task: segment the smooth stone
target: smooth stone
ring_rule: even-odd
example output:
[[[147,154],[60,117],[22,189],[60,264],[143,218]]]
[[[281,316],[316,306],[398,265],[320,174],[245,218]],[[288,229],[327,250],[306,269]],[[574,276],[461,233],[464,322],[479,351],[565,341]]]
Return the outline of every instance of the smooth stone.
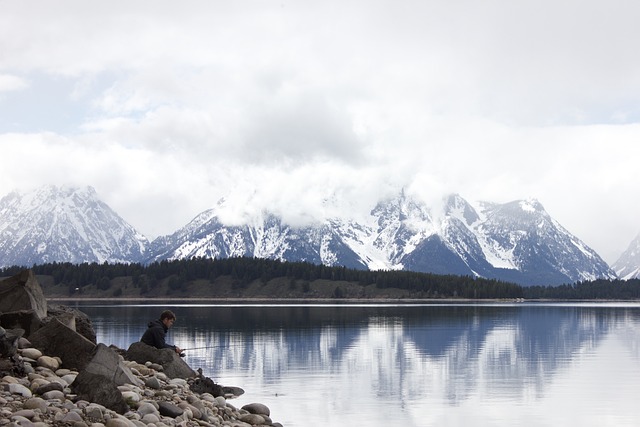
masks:
[[[4,376],[2,379],[3,382],[11,384],[18,384],[19,382],[17,378],[10,376]]]
[[[252,425],[261,425],[265,423],[265,420],[261,415],[249,413],[241,416],[240,419],[242,421]]]
[[[265,415],[270,416],[270,410],[266,405],[259,403],[251,403],[243,406],[242,408],[252,414]]]
[[[42,394],[42,397],[47,400],[52,400],[57,399],[62,401],[63,403],[65,400],[65,393],[59,390],[52,390],[50,391],[46,391],[48,392]]]
[[[127,401],[138,402],[140,401],[140,396],[138,393],[131,391],[126,391],[122,392],[122,394],[123,398]]]
[[[26,348],[22,350],[22,356],[31,359],[35,361],[37,361],[38,358],[43,356],[42,352],[39,350],[35,348]]]
[[[11,383],[9,384],[8,385],[8,391],[13,394],[18,394],[23,396],[24,397],[31,398],[32,396],[32,392],[25,386],[21,384],[17,384]]]
[[[41,413],[45,414],[47,411],[47,402],[43,399],[39,397],[33,397],[24,402],[23,407],[23,408],[28,409],[36,409],[40,410]]]
[[[52,371],[58,370],[60,366],[60,362],[55,358],[47,356],[42,356],[37,359],[37,362],[38,366],[49,369]]]
[[[141,421],[146,424],[153,423],[158,423],[160,420],[159,416],[153,413],[148,413],[142,417]]]
[[[184,387],[188,384],[186,380],[181,378],[174,378],[169,381],[169,384]]]
[[[145,384],[145,386],[156,390],[159,390],[161,387],[160,383],[157,377],[153,376],[155,377],[150,377],[146,379]]]
[[[84,410],[87,417],[92,419],[95,420],[103,420],[104,415],[104,411],[100,406],[96,405],[88,405]]]
[[[33,420],[36,414],[34,410],[30,409],[23,409],[13,413],[14,416],[21,416],[30,420]]]
[[[162,365],[154,363],[149,363],[148,367],[156,371],[160,372],[164,369]]]
[[[30,420],[24,417],[15,415],[10,417],[12,422],[13,420],[14,425],[17,425],[23,427],[33,427],[34,425]]]
[[[67,385],[71,385],[76,378],[78,374],[74,374],[70,373],[63,376],[61,378]]]
[[[169,416],[167,417],[175,418],[183,414],[183,410],[174,404],[164,401],[158,402],[159,408],[159,413],[164,416]]]
[[[72,422],[83,421],[81,416],[77,413],[72,411],[66,414],[62,420],[64,422],[70,423]]]
[[[53,391],[61,391],[61,393],[64,389],[63,385],[59,383],[54,381],[55,382],[50,382],[39,387],[35,390],[35,393],[38,394],[43,395],[48,392]]]
[[[126,420],[119,418],[114,418],[110,419],[106,422],[105,427],[132,427],[132,423],[131,423],[127,420]]]
[[[148,402],[142,402],[137,409],[137,411],[142,417],[144,420],[144,416],[148,414],[158,414],[159,412],[157,408],[152,404]]]

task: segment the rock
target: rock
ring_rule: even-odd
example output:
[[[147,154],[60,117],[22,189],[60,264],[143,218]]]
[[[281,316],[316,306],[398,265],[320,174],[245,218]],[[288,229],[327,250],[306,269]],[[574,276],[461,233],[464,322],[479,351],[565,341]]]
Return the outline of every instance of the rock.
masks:
[[[22,356],[25,357],[35,360],[36,360],[43,355],[41,351],[35,348],[26,348],[22,350]]]
[[[60,383],[53,381],[52,381],[47,384],[41,386],[35,389],[35,394],[42,395],[51,391],[59,391],[63,392],[64,388]]]
[[[246,414],[240,417],[240,420],[246,423],[253,425],[261,425],[265,423],[265,419],[260,415],[256,414],[249,413],[251,414]]]
[[[86,338],[93,343],[97,345],[96,334],[90,319],[86,314],[76,309],[62,305],[49,305],[47,313],[47,317],[43,319],[43,323],[48,323],[51,319],[55,318],[65,324],[73,325],[72,330],[74,330]]]
[[[223,395],[226,397],[234,398],[240,396],[244,394],[244,390],[242,388],[233,386],[224,386],[222,387]]]
[[[135,376],[132,372],[121,360],[119,355],[112,349],[101,343],[96,346],[93,352],[90,362],[85,366],[84,370],[90,373],[103,376],[116,385],[131,384],[142,386],[143,382]]]
[[[0,357],[10,358],[17,354],[18,342],[24,333],[24,330],[20,329],[6,329],[0,326]]]
[[[105,427],[131,427],[133,424],[129,421],[125,419],[117,418],[113,418],[111,419],[110,419],[106,422]]]
[[[161,365],[164,373],[170,378],[180,378],[187,379],[195,376],[195,373],[177,353],[171,349],[157,349],[141,342],[136,342],[131,344],[124,357],[128,360],[134,361],[141,364],[148,362]]]
[[[24,410],[25,409],[35,409],[39,410],[43,414],[47,412],[47,403],[44,399],[37,397],[32,397],[27,400],[23,405]]]
[[[152,389],[159,390],[161,387],[160,383],[157,377],[153,376],[154,377],[150,377],[145,380],[145,386]]]
[[[47,400],[52,400],[57,399],[63,402],[65,401],[65,395],[63,391],[56,390],[52,390],[42,394],[43,398]]]
[[[6,328],[19,328],[24,330],[27,336],[34,332],[42,326],[42,320],[34,310],[19,310],[0,314],[0,325]]]
[[[37,359],[37,365],[51,370],[54,371],[58,369],[59,367],[59,363],[55,358],[47,356],[42,356]]]
[[[21,384],[10,383],[5,385],[5,389],[11,393],[14,394],[22,395],[24,397],[31,398],[32,396],[32,392],[28,388]]]
[[[66,414],[62,420],[62,422],[69,423],[81,422],[83,421],[81,416],[77,413],[73,411],[71,411]]]
[[[22,409],[24,410],[20,410],[13,413],[14,416],[20,416],[26,418],[32,421],[36,414],[34,410],[28,409]]]
[[[34,347],[42,351],[47,355],[60,357],[62,361],[62,366],[71,369],[82,370],[90,360],[95,346],[93,343],[78,333],[70,329],[54,318],[50,322],[28,337]]]
[[[149,414],[159,414],[159,410],[151,403],[147,402],[143,402],[138,406],[137,411],[142,417]]]
[[[71,386],[72,391],[77,394],[78,399],[87,400],[87,401],[97,403],[118,413],[123,415],[129,409],[121,393],[112,381],[107,381],[104,376],[91,373],[86,371],[81,371]]]
[[[5,313],[14,312],[24,310],[33,310],[38,317],[43,318],[47,316],[47,303],[41,288],[32,270],[24,270],[16,275],[7,279],[0,281],[0,312]]]
[[[193,392],[201,394],[208,393],[215,397],[222,396],[224,395],[223,387],[216,383],[211,379],[202,375],[202,370],[199,368],[197,377],[189,382],[189,387]]]
[[[252,414],[254,414],[270,416],[270,410],[266,405],[259,403],[251,403],[243,406],[242,409],[247,411]]]
[[[167,417],[175,418],[183,414],[184,411],[176,405],[169,402],[163,401],[158,401],[159,409],[159,413],[164,416],[169,416]]]

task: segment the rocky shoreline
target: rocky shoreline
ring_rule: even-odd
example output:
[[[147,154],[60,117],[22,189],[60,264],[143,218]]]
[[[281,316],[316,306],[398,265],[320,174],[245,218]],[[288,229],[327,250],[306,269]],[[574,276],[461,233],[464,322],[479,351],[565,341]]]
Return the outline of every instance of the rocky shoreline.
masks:
[[[79,372],[74,370],[60,368],[60,358],[47,356],[24,340],[18,352],[27,372],[25,376],[19,377],[6,375],[0,381],[0,426],[32,426],[115,427],[214,426],[247,427],[255,425],[282,426],[269,418],[270,410],[263,404],[249,404],[237,409],[225,396],[214,397],[211,393],[196,393],[191,390],[189,381],[179,378],[168,378],[163,372],[162,366],[150,362],[143,364],[122,359],[122,361],[140,381],[139,385],[125,384],[118,387],[129,407],[127,412],[120,414],[99,404],[79,399],[71,387]]]
[[[8,426],[135,427],[205,426],[218,427],[283,426],[271,420],[269,407],[259,403],[251,403],[237,409],[229,400],[245,391],[232,387],[223,387],[190,368],[172,349],[156,349],[143,343],[134,343],[126,350],[96,342],[91,322],[84,314],[64,306],[48,307],[39,285],[29,270],[19,275],[0,282],[0,427]]]

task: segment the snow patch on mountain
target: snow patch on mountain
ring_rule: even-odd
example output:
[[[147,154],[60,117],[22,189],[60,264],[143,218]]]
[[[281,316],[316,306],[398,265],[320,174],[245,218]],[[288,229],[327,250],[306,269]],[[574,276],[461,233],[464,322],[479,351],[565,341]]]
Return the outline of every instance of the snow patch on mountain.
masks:
[[[636,238],[632,240],[629,246],[623,253],[618,260],[614,263],[612,267],[616,272],[620,278],[626,280],[640,278],[640,233]]]

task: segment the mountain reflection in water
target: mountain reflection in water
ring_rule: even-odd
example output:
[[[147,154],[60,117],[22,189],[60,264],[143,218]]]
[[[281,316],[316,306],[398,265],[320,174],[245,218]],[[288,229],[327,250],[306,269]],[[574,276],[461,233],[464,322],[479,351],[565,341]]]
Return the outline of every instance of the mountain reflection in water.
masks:
[[[395,425],[412,426],[490,426],[494,425],[529,426],[566,425],[572,426],[637,425],[640,414],[635,398],[640,392],[640,304],[462,304],[331,306],[234,306],[179,304],[172,302],[165,305],[96,305],[69,303],[90,315],[100,342],[126,348],[141,337],[148,321],[158,317],[163,308],[172,308],[179,318],[166,339],[186,349],[186,362],[222,384],[244,387],[246,394],[233,404],[241,405],[255,400],[271,407],[274,420],[289,426]]]

